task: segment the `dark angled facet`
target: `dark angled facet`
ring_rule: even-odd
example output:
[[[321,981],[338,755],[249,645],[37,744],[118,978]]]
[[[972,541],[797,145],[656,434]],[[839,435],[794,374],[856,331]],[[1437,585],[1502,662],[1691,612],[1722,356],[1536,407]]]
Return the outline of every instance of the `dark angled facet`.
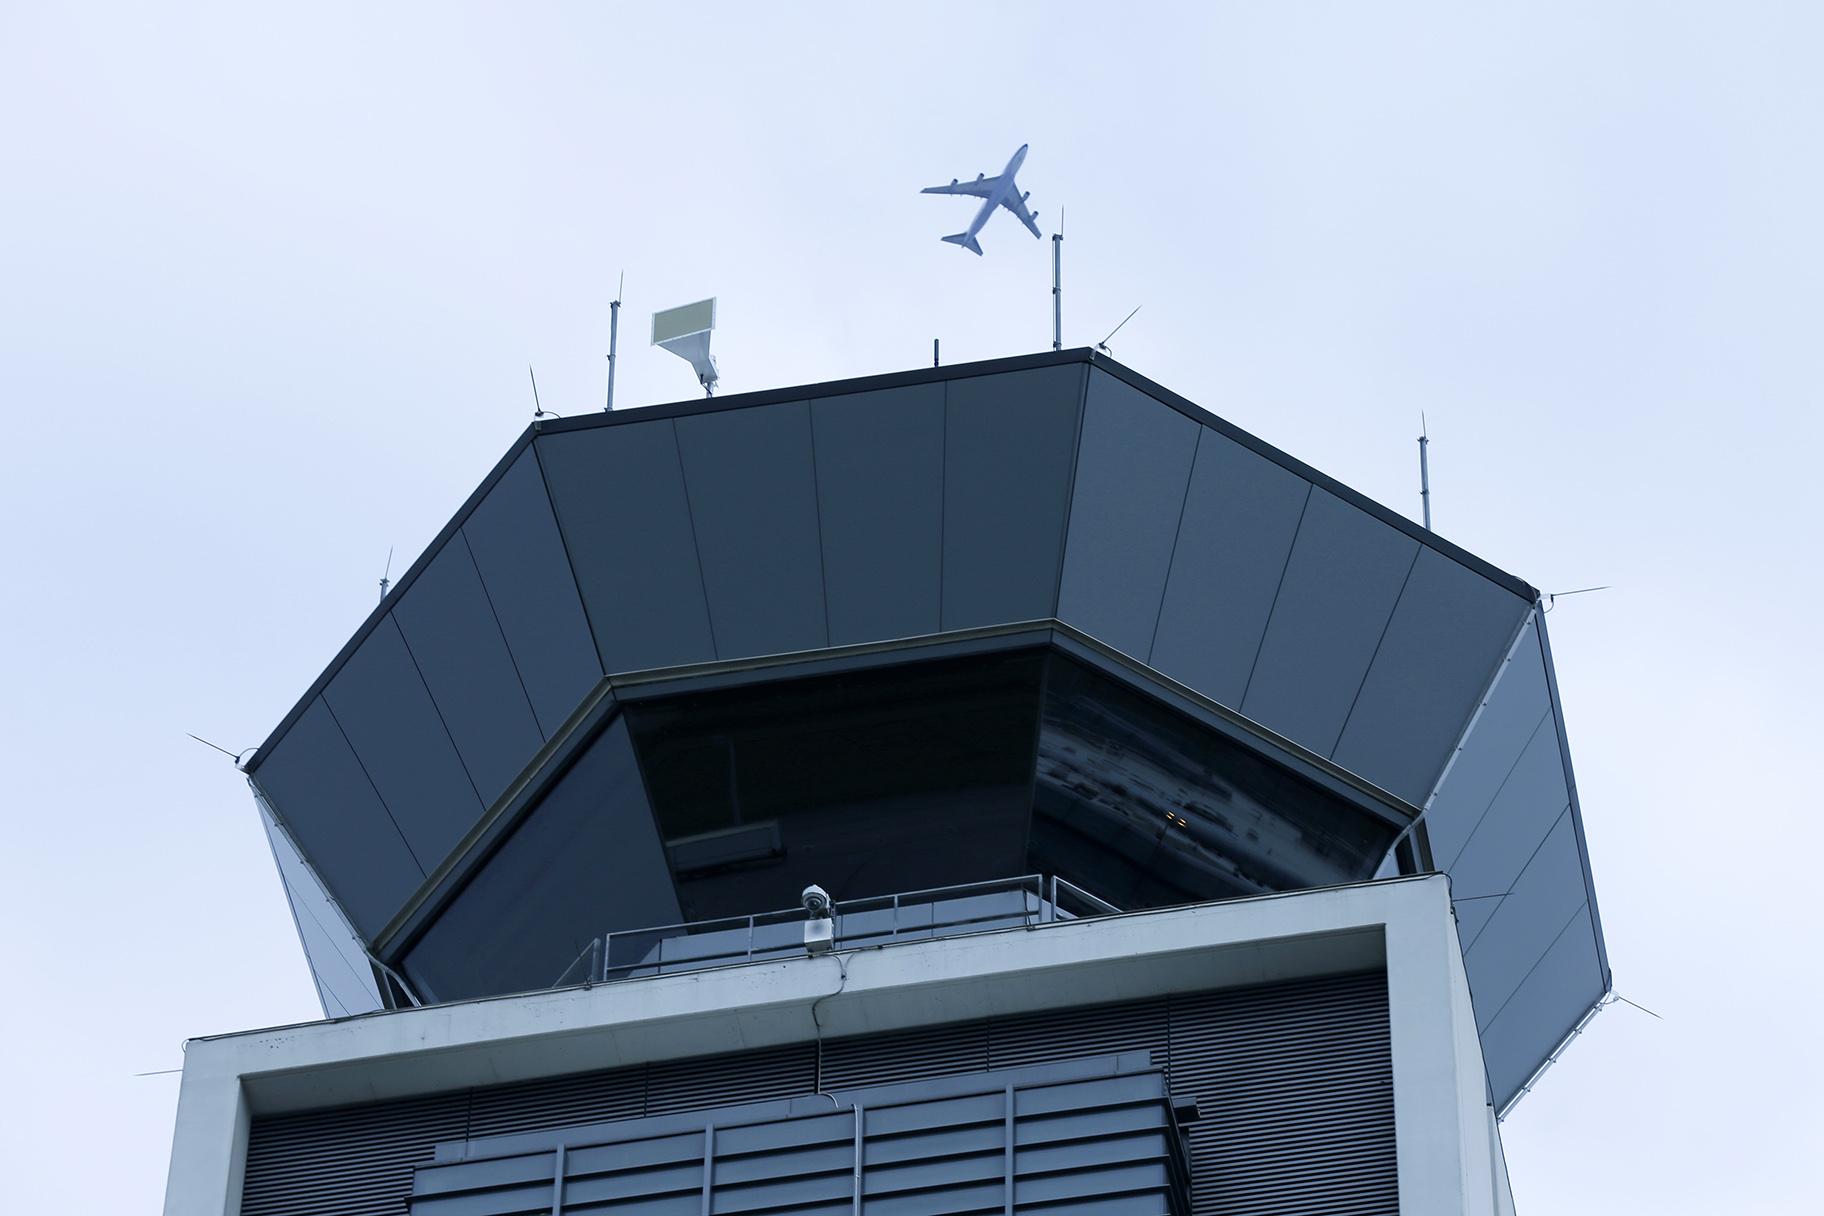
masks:
[[[409,599],[401,599],[393,614],[416,666],[483,802],[492,803],[538,749],[544,739],[466,544],[453,541],[420,574]]]
[[[481,800],[391,615],[375,628],[325,690],[324,698],[417,860],[426,871],[436,867],[473,824],[482,810]]]
[[[1425,815],[1435,860],[1439,867],[1449,872],[1523,753],[1539,734],[1553,735],[1547,681],[1535,620],[1525,626],[1495,680],[1473,729],[1463,741],[1428,806]]]
[[[828,677],[777,682],[629,704],[626,711],[687,919],[703,919],[790,907],[807,884],[823,884],[838,901],[1023,874],[1041,660],[1037,651],[976,659],[916,664]]]
[[[1257,753],[1061,656],[1053,656],[1047,673],[1037,768],[1030,864],[1034,872],[1059,874],[1124,908],[1155,907],[1357,881],[1371,876],[1401,826],[1327,792]]]
[[[1149,664],[1212,699],[1232,707],[1240,707],[1311,488],[1310,483],[1210,428],[1202,429],[1164,595]]]
[[[794,402],[678,419],[677,432],[718,657],[728,659],[819,648],[828,644],[808,403]]]
[[[1091,369],[1071,505],[1057,617],[1127,654],[1145,662],[1150,653],[1201,427],[1191,419],[1105,373]]]
[[[1546,723],[1536,732],[1504,780],[1501,788],[1451,865],[1454,892],[1458,898],[1480,897],[1507,891],[1557,822],[1569,813],[1569,795],[1564,781],[1562,761],[1553,732]]]
[[[818,399],[811,403],[830,641],[834,646],[936,633],[940,626],[944,467],[944,386],[935,384]]]
[[[716,658],[673,420],[661,419],[539,436],[536,448],[604,665],[612,673],[706,661]]]
[[[1068,365],[950,381],[946,386],[942,628],[949,630],[1053,617],[1055,605],[1085,369]]]
[[[261,817],[300,940],[326,1015],[341,1016],[370,1012],[384,1008],[372,967],[359,941],[314,874],[310,872],[289,835],[278,827],[262,800]]]
[[[1332,753],[1417,555],[1418,543],[1322,489],[1313,489],[1280,584],[1271,616],[1241,707],[1243,713],[1323,756]]]
[[[1508,647],[1512,635],[1531,605],[1432,549],[1421,548],[1332,757],[1339,764],[1410,801],[1422,803]]]
[[[357,930],[371,939],[424,879],[424,873],[383,805],[331,713],[320,698],[311,702],[279,743],[265,755],[255,780],[261,791]]]
[[[678,920],[678,908],[623,722],[615,720],[597,737],[404,957],[404,970],[412,983],[441,1001],[542,988],[552,984],[592,939],[609,930]]]
[[[463,524],[461,533],[476,563],[488,598],[545,737],[552,736],[603,674],[547,494],[537,458],[529,444]]]
[[[1597,947],[1597,927],[1587,903],[1571,918],[1536,961],[1528,964],[1525,978],[1490,1021],[1480,1025],[1484,1056],[1491,1090],[1499,1103],[1519,1092],[1542,1063],[1548,1051],[1567,1036],[1606,989],[1607,981]]]
[[[1560,817],[1506,894],[1498,895],[1498,906],[1472,940],[1465,941],[1465,966],[1475,999],[1478,1027],[1486,1027],[1525,977],[1527,970],[1537,961],[1588,900],[1577,859],[1575,834],[1567,812]]]

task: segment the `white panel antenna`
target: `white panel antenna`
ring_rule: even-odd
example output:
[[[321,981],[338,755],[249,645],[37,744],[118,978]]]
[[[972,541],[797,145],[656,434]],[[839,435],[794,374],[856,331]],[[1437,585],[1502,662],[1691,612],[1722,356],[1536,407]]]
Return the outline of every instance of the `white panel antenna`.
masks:
[[[715,324],[716,299],[709,299],[654,313],[652,319],[652,345],[661,347],[689,362],[708,396],[712,396],[718,380],[717,366],[710,352],[711,337]]]

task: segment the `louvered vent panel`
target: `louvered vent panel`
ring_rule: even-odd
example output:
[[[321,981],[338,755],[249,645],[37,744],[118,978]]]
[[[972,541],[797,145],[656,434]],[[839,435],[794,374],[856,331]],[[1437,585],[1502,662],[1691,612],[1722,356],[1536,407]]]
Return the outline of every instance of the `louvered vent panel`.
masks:
[[[404,1197],[410,1193],[414,1167],[432,1160],[434,1144],[467,1136],[467,1093],[254,1120],[250,1131],[241,1212],[246,1216],[401,1216]]]
[[[1173,1002],[1168,1067],[1175,1093],[1197,1098],[1202,1119],[1191,1128],[1194,1211],[1233,1216],[1274,1213],[1370,1214],[1398,1212],[1390,1050],[1385,980],[1376,974],[1185,998]]]
[[[982,1071],[989,1069],[988,1023],[973,1022],[892,1034],[825,1041],[823,1049],[822,1090],[831,1090]]]
[[[997,1069],[1090,1055],[1145,1050],[1161,1063],[1168,1039],[1168,1002],[1161,1000],[1027,1015],[995,1021],[989,1029],[990,1066]]]
[[[651,1065],[646,1072],[646,1114],[661,1114],[812,1093],[815,1083],[815,1045],[801,1044],[732,1055],[682,1060]]]
[[[1259,1212],[1351,1216],[1398,1211],[1385,977],[1371,974],[1063,1011],[824,1042],[822,1090],[887,1084],[1142,1049],[1167,1071],[1176,1096],[1197,1101],[1203,1118],[1191,1128],[1193,1211],[1200,1216],[1251,1216]],[[433,1143],[731,1105],[810,1093],[819,1083],[814,1043],[475,1090],[469,1094],[254,1121],[243,1211],[249,1216],[402,1215],[414,1165],[429,1160]]]
[[[645,1070],[623,1069],[475,1090],[471,1106],[468,1137],[634,1118],[645,1113]]]

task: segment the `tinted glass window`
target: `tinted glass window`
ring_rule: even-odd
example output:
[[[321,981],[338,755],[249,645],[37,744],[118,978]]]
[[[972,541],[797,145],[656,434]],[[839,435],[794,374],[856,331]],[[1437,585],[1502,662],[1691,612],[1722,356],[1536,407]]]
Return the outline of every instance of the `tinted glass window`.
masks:
[[[549,987],[593,940],[609,931],[677,921],[677,909],[623,722],[617,718],[598,737],[439,916],[405,957],[405,972],[425,999],[450,1000]]]
[[[1161,906],[1361,880],[1372,876],[1397,830],[1393,825],[1136,692],[1055,655],[1046,679],[1031,846],[1033,870],[1061,876],[1122,907]]]
[[[1039,656],[1017,655],[926,664],[677,697],[626,707],[628,717],[687,920],[791,907],[804,886],[817,882],[841,900],[1022,874],[1038,699]]]

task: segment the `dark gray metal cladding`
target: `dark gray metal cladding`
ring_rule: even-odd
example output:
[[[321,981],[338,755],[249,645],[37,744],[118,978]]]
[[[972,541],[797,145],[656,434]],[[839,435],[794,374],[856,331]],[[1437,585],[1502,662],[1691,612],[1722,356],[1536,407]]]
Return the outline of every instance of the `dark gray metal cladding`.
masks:
[[[518,442],[248,765],[275,815],[354,926],[370,942],[450,867],[472,872],[499,841],[476,833],[534,762],[561,769],[589,739],[560,732],[605,676],[1058,619],[1216,703],[1233,709],[1426,812],[1436,863],[1451,873],[1494,1090],[1511,1092],[1607,986],[1608,975],[1563,727],[1533,589],[1125,369],[1085,350],[540,423]],[[1252,883],[1305,882],[1330,844],[1306,838],[1265,857],[1231,858]]]
[[[940,631],[944,525],[945,385],[938,383],[821,398],[810,402],[826,601],[831,645],[841,645],[931,634]]]
[[[528,445],[516,455],[462,524],[461,536],[470,551],[518,677],[533,708],[544,738],[551,738],[603,673],[536,452]]]

